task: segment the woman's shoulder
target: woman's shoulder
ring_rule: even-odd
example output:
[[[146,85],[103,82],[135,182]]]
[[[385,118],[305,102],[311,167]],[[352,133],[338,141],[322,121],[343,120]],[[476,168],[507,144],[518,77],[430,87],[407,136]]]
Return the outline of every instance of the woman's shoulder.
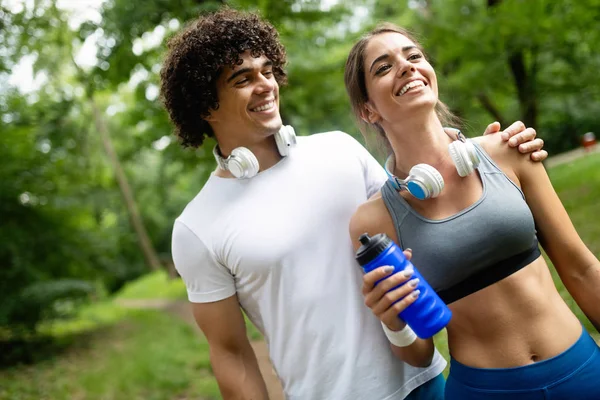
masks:
[[[361,234],[366,233],[371,235],[383,232],[388,232],[391,227],[391,232],[394,232],[392,221],[386,206],[381,195],[381,191],[379,191],[357,208],[351,219],[349,228],[351,237],[354,244],[358,244],[358,239]]]
[[[523,154],[515,147],[510,147],[507,141],[504,141],[499,134],[490,134],[471,139],[480,146],[490,159],[509,177],[518,184],[519,179],[518,178],[519,172],[528,162],[530,160],[529,153]]]
[[[382,197],[381,190],[379,190],[365,202],[360,205],[357,209],[353,215],[352,219],[363,224],[367,223],[369,219],[370,220],[379,215],[383,212],[387,210],[384,202]]]
[[[502,168],[514,168],[518,164],[528,160],[529,160],[530,153],[522,154],[517,147],[510,147],[507,141],[503,140],[500,134],[489,134],[470,139],[481,147],[490,158]]]

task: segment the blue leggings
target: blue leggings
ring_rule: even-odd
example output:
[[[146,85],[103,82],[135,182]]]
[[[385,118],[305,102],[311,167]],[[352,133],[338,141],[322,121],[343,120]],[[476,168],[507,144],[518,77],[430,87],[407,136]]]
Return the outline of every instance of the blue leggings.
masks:
[[[452,400],[560,400],[600,400],[600,349],[584,328],[582,334],[575,344],[562,353],[552,358],[530,365],[519,367],[503,369],[483,369],[468,367],[452,359],[446,385],[445,400]]]

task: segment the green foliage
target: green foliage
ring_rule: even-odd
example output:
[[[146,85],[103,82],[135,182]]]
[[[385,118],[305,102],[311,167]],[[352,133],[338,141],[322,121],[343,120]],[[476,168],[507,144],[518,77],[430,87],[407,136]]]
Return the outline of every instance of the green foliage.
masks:
[[[116,295],[116,299],[123,300],[158,299],[187,299],[185,285],[180,278],[170,278],[165,271],[157,271],[146,275],[127,283]]]
[[[2,99],[9,110],[20,110],[9,114],[14,123],[10,125],[0,122],[4,138],[0,146],[0,157],[4,160],[0,167],[0,212],[2,219],[0,226],[0,292],[3,298],[0,304],[0,328],[10,327],[17,330],[32,330],[42,318],[60,314],[56,308],[59,301],[84,297],[91,292],[91,285],[79,278],[94,278],[92,252],[87,253],[81,248],[88,246],[89,234],[80,228],[76,216],[77,212],[69,207],[68,198],[60,196],[63,191],[59,175],[64,166],[67,149],[63,147],[63,155],[55,158],[42,156],[49,145],[47,126],[41,125],[38,132],[33,129],[34,124],[38,124],[37,111],[21,105],[22,99],[9,94]],[[47,109],[50,122],[60,124],[59,114],[69,107],[67,102]]]
[[[0,91],[0,98],[2,139],[0,146],[0,218],[0,331],[16,335],[25,335],[35,330],[39,322],[47,318],[66,317],[80,301],[90,296],[98,280],[103,280],[108,288],[117,288],[122,281],[140,273],[140,263],[133,258],[126,269],[120,259],[125,261],[132,252],[125,248],[131,233],[119,234],[106,221],[106,203],[119,196],[106,191],[106,174],[90,150],[89,130],[82,115],[87,110],[64,89],[48,85],[45,90],[27,97],[15,91]]]
[[[493,120],[500,120],[505,125],[516,120],[521,120],[536,128],[546,141],[546,149],[553,154],[577,147],[581,136],[588,131],[598,131],[597,119],[592,116],[600,104],[600,93],[596,71],[600,65],[600,57],[589,50],[598,42],[598,31],[589,29],[600,16],[600,4],[597,0],[556,2],[548,0],[529,1],[517,0],[501,0],[491,7],[484,1],[434,0],[426,7],[415,11],[416,18],[410,26],[422,36],[424,45],[437,69],[441,96],[456,112],[466,120],[477,135],[485,125]]]
[[[600,226],[597,222],[597,217],[600,213],[600,169],[600,153],[593,153],[568,163],[551,168],[549,174],[555,189],[579,234],[588,247],[596,256],[600,258]]]

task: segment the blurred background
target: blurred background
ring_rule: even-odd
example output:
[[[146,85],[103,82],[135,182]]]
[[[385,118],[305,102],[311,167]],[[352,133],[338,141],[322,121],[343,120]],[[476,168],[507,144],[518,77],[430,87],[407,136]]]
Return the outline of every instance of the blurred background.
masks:
[[[464,121],[467,136],[479,135],[488,123],[499,120],[503,127],[518,119],[537,130],[551,156],[546,163],[554,185],[585,242],[600,257],[600,153],[596,153],[595,138],[600,132],[600,29],[600,0],[259,0],[255,1],[175,0],[0,0],[0,399],[218,399],[219,392],[211,372],[206,343],[189,319],[183,285],[173,270],[169,247],[173,221],[215,168],[210,142],[198,150],[181,149],[159,100],[159,73],[167,39],[200,13],[223,6],[258,11],[278,28],[288,53],[289,85],[281,90],[282,118],[302,135],[339,128],[358,138],[343,84],[343,67],[350,47],[361,34],[381,20],[394,22],[417,33],[436,69],[442,98]],[[557,279],[562,294],[592,332],[592,328]],[[260,334],[249,324],[249,333],[260,350]],[[443,336],[437,342],[445,350]]]

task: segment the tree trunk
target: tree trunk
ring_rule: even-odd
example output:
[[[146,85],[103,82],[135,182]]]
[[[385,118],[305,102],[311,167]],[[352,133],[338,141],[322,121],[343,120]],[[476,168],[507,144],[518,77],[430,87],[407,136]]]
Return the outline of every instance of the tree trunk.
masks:
[[[90,97],[90,101],[93,112],[95,126],[101,137],[104,147],[115,173],[116,179],[127,208],[128,214],[137,236],[139,244],[147,264],[153,270],[159,270],[161,266],[158,256],[150,240],[140,215],[131,189],[114,148],[107,128],[103,117],[95,102],[92,94]]]
[[[538,113],[537,98],[535,83],[536,62],[534,61],[529,71],[527,71],[524,60],[523,51],[519,50],[512,53],[509,57],[508,61],[516,86],[521,112],[521,118],[526,126],[536,128],[537,126],[537,117]]]
[[[524,57],[524,53],[525,49],[520,49],[514,49],[509,55],[508,60],[508,64],[512,74],[517,91],[521,114],[521,120],[527,127],[537,128],[538,105],[535,81],[537,72],[536,49],[532,47],[532,65],[528,72]],[[487,6],[490,9],[500,4],[502,0],[487,0]]]
[[[499,122],[502,127],[507,127],[506,122],[500,111],[493,103],[486,93],[482,92],[477,96],[482,106],[495,120]]]

